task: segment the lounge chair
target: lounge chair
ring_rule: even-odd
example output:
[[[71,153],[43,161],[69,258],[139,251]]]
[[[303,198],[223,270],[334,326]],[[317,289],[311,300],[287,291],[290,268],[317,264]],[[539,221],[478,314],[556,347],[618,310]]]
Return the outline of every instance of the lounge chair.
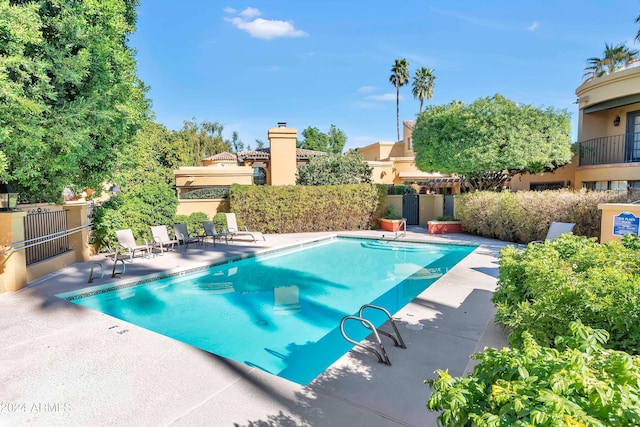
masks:
[[[177,239],[172,239],[169,237],[167,228],[164,224],[159,226],[151,226],[151,231],[156,247],[159,247],[161,254],[164,249],[169,250],[169,247],[174,250],[175,245],[179,243]]]
[[[228,244],[227,236],[227,232],[217,232],[215,225],[213,221],[206,221],[201,223],[204,229],[204,235],[200,236],[203,242],[205,242],[210,239],[215,247],[216,243],[216,239],[222,241],[223,237],[226,243]]]
[[[549,227],[547,234],[545,238],[545,241],[552,241],[559,236],[563,234],[571,233],[574,227],[575,227],[575,223],[552,222]],[[536,240],[534,241],[528,243],[530,244],[541,243],[545,242],[540,240]]]
[[[185,250],[188,249],[188,245],[192,243],[199,243],[200,239],[197,237],[190,237],[187,229],[186,224],[174,224],[173,226],[175,234],[175,237],[180,243],[185,245]]]
[[[116,234],[118,242],[118,248],[116,251],[115,257],[117,258],[119,252],[122,248],[129,256],[131,262],[136,251],[143,251],[143,257],[145,251],[148,257],[150,253],[150,247],[146,240],[144,245],[139,245],[136,241],[134,237],[133,233],[131,229],[124,229],[122,230],[116,230]]]
[[[256,235],[261,236],[263,240],[265,240],[264,236],[261,232],[249,231],[245,226],[243,231],[238,227],[237,220],[235,213],[225,213],[227,226],[227,230],[228,238],[232,239],[236,236],[250,236],[253,240],[253,242],[256,242]]]

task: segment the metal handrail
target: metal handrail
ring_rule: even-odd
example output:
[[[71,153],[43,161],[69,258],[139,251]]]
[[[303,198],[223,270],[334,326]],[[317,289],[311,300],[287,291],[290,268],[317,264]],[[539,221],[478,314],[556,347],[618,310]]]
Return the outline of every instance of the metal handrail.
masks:
[[[12,248],[0,252],[0,256],[9,254],[45,243],[59,239],[84,230],[92,228],[92,223],[71,228],[70,229],[52,233],[42,236],[11,243],[3,246]]]
[[[344,317],[341,321],[340,326],[340,330],[342,335],[344,339],[353,344],[370,352],[374,353],[377,357],[379,362],[391,365],[391,363],[382,343],[378,334],[378,332],[372,323],[366,319],[357,316],[353,316],[349,315]],[[349,319],[360,321],[368,329],[372,330],[376,339],[376,343],[381,351],[379,352],[374,348],[363,344],[352,339],[348,336],[344,330],[344,323]]]

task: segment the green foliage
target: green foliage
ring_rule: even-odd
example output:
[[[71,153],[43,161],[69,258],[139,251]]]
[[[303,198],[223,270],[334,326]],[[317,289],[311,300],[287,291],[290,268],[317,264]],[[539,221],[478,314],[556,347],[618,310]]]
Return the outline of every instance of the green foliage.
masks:
[[[217,187],[215,188],[203,188],[187,192],[180,195],[180,199],[213,199],[228,198],[229,194],[229,187]]]
[[[336,185],[349,184],[370,183],[372,170],[363,158],[361,154],[355,151],[349,151],[348,153],[323,156],[316,156],[311,158],[309,164],[298,167],[296,184],[301,185],[308,185],[312,186],[323,185]]]
[[[349,230],[370,229],[376,222],[380,201],[384,196],[377,185],[367,184],[357,185],[311,186],[250,186],[232,185],[230,193],[230,209],[237,214],[238,221],[253,230],[265,233],[284,233]]]
[[[189,215],[176,215],[173,223],[179,223],[186,224],[188,233],[190,237],[200,236],[204,234],[204,229],[201,222],[209,221],[211,218],[206,213],[202,212],[194,212]]]
[[[79,1],[54,1],[41,0],[24,2],[0,1],[0,76],[0,145],[8,160],[9,179],[15,183],[22,199],[31,202],[60,200],[64,187],[98,188],[114,169],[117,151],[131,142],[139,125],[145,120],[149,107],[143,84],[137,77],[133,51],[127,45],[127,38],[134,30],[137,1],[125,0]]]
[[[499,95],[482,98],[468,105],[455,101],[447,105],[429,107],[418,117],[413,136],[416,164],[422,171],[460,174],[471,189],[501,189],[507,177],[524,172],[539,173],[553,170],[571,160],[570,119],[569,113],[563,110],[559,111],[551,108],[541,109],[526,104],[520,105]]]
[[[185,154],[185,163],[181,166],[201,166],[204,158],[223,152],[232,150],[229,144],[222,138],[223,125],[217,122],[203,121],[199,123],[194,119],[184,121],[182,129],[176,134],[177,142]]]
[[[381,218],[394,220],[401,219],[402,219],[402,215],[398,212],[395,206],[391,204],[388,204],[385,210],[382,214]]]
[[[583,236],[563,235],[552,241],[530,245],[521,251],[511,246],[502,250],[500,260],[500,271],[498,287],[492,299],[497,307],[496,321],[505,324],[510,332],[509,339],[510,345],[521,346],[525,332],[530,333],[541,345],[551,346],[556,336],[566,335],[571,321],[579,319],[587,326],[607,330],[612,334],[609,344],[612,348],[637,354],[640,350],[640,254],[636,248],[628,248],[616,241],[599,244]]]
[[[454,379],[447,371],[437,371],[437,378],[425,381],[434,389],[427,405],[430,411],[442,411],[437,420],[440,426],[575,426],[625,426],[640,425],[640,358],[622,352],[603,349],[602,344],[606,342],[607,334],[604,330],[594,330],[575,320],[569,327],[570,334],[557,340],[558,350],[541,346],[526,332],[523,337],[523,350],[505,348],[500,351],[491,348],[472,357],[480,361],[471,375]]]
[[[574,234],[590,237],[600,237],[601,212],[597,207],[599,203],[616,202],[626,202],[626,193],[608,192],[596,192],[560,190],[539,192],[530,191],[518,192],[474,192],[456,196],[455,214],[461,221],[465,231],[482,236],[521,243],[544,239],[551,221],[575,223]]]
[[[323,133],[317,128],[313,127],[309,127],[303,130],[302,133],[304,140],[297,143],[298,147],[311,150],[319,151],[332,154],[340,154],[346,144],[347,138],[345,133],[332,124],[327,134]]]
[[[419,114],[422,112],[423,104],[425,98],[431,101],[433,94],[433,88],[435,84],[435,79],[434,70],[426,67],[422,67],[416,70],[412,85],[412,92],[415,98],[420,100]]]
[[[136,238],[151,241],[150,226],[155,225],[169,225],[173,223],[177,205],[176,193],[165,183],[161,182],[137,186],[128,192],[123,192],[118,196],[113,198],[96,208],[94,214],[94,230],[91,239],[101,247],[108,246],[112,249],[116,248],[117,242],[115,230],[131,228]]]
[[[592,57],[587,60],[588,66],[584,69],[585,73],[582,77],[589,80],[607,75],[623,69],[628,66],[638,61],[639,50],[631,49],[623,42],[616,45],[605,43],[605,48],[602,57]]]
[[[409,74],[408,67],[409,65],[406,59],[402,58],[403,59],[396,59],[391,69],[391,74],[389,78],[389,82],[396,88],[396,107],[397,129],[397,136],[399,142],[400,140],[400,126],[399,103],[400,95],[399,91],[401,87],[409,83]]]
[[[394,185],[390,186],[391,190],[389,194],[398,195],[411,194],[415,194],[416,192],[415,188],[412,187],[414,186],[401,184],[399,185]]]

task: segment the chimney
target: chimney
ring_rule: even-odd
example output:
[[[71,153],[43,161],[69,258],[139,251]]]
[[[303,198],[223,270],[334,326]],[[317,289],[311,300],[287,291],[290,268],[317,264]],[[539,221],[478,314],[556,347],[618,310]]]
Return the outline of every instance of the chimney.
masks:
[[[278,127],[269,129],[268,136],[270,147],[270,163],[269,167],[270,181],[270,185],[295,185],[297,170],[296,145],[297,137],[297,130],[293,128],[286,128],[286,122],[278,122]]]

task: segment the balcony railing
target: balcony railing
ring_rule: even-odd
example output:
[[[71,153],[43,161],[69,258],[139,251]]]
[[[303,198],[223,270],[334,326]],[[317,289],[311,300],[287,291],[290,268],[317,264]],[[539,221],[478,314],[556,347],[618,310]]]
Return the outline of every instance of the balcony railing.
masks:
[[[623,163],[640,162],[640,133],[630,133],[603,137],[582,141],[578,143],[579,155],[579,165],[582,166]]]

